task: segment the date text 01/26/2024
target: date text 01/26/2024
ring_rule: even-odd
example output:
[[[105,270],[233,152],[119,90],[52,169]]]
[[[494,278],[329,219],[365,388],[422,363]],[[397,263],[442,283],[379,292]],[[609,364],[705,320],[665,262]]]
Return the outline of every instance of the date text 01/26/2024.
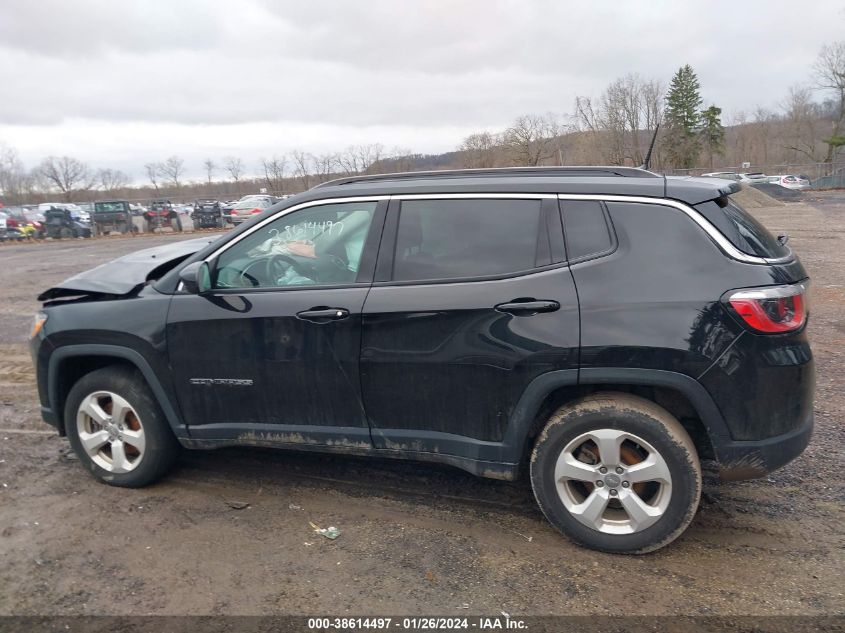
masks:
[[[349,631],[358,630],[385,631],[397,629],[402,630],[425,630],[429,631],[452,630],[521,630],[526,628],[525,621],[518,619],[514,619],[507,615],[502,616],[469,618],[463,617],[406,617],[402,618],[378,617],[309,618],[307,625],[309,630],[319,631],[324,630],[334,630]]]

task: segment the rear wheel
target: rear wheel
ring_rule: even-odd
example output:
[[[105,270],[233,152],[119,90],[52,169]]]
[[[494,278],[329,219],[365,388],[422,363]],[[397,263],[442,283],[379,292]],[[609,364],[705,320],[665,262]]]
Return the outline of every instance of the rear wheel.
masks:
[[[97,479],[111,485],[127,487],[145,486],[159,479],[169,470],[178,454],[179,446],[160,408],[139,372],[121,367],[107,367],[86,375],[75,384],[68,395],[65,411],[65,427],[71,445],[80,460]]]
[[[536,442],[531,461],[531,482],[540,508],[554,526],[574,541],[595,549],[617,553],[646,553],[663,547],[679,536],[693,519],[701,494],[701,473],[697,452],[687,432],[673,416],[653,402],[626,393],[607,393],[588,397],[558,409],[549,421]]]

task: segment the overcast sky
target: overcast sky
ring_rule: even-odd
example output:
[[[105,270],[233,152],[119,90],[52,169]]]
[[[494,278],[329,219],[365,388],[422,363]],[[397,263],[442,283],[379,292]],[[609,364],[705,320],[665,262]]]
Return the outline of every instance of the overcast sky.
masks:
[[[680,64],[691,63],[699,77],[705,102],[718,104],[727,114],[760,106],[775,108],[790,85],[810,82],[810,69],[821,45],[845,35],[844,0],[664,2],[655,1],[451,0],[436,1],[368,0],[282,2],[265,0],[1,0],[0,15],[0,141],[15,147],[29,167],[48,154],[77,156],[95,167],[119,167],[141,182],[143,164],[176,154],[185,159],[190,177],[199,178],[205,157],[240,156],[253,174],[260,158],[301,148],[316,153],[340,150],[351,144],[376,142],[426,153],[452,150],[468,132],[501,129],[521,113],[571,113],[575,95],[598,95],[609,82],[632,71],[667,83]]]

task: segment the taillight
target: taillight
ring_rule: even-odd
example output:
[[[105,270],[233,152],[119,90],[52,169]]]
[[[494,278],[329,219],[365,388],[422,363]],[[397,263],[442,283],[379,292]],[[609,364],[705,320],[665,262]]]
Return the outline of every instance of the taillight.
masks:
[[[251,214],[258,214],[262,212],[262,209],[256,208],[254,208],[251,212]]]
[[[753,330],[764,333],[782,333],[798,330],[805,324],[808,313],[806,302],[806,284],[801,284],[738,290],[728,294],[726,301],[737,315]]]

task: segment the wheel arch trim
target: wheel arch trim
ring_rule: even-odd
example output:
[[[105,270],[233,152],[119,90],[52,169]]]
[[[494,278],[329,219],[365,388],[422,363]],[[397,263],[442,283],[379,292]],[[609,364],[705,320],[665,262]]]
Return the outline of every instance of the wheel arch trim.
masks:
[[[704,425],[718,460],[720,448],[732,440],[721,412],[708,392],[698,381],[687,375],[672,371],[640,368],[609,368],[588,368],[552,371],[538,376],[526,387],[513,412],[503,443],[512,460],[518,461],[523,454],[530,430],[546,397],[558,388],[610,384],[624,384],[671,388],[686,396]]]
[[[163,412],[177,439],[184,439],[189,437],[188,431],[172,401],[145,357],[135,350],[121,346],[100,344],[80,344],[59,347],[52,352],[49,359],[47,384],[49,404],[62,429],[65,424],[63,409],[60,405],[59,382],[59,371],[63,362],[69,359],[83,357],[108,357],[128,362],[141,372]]]

